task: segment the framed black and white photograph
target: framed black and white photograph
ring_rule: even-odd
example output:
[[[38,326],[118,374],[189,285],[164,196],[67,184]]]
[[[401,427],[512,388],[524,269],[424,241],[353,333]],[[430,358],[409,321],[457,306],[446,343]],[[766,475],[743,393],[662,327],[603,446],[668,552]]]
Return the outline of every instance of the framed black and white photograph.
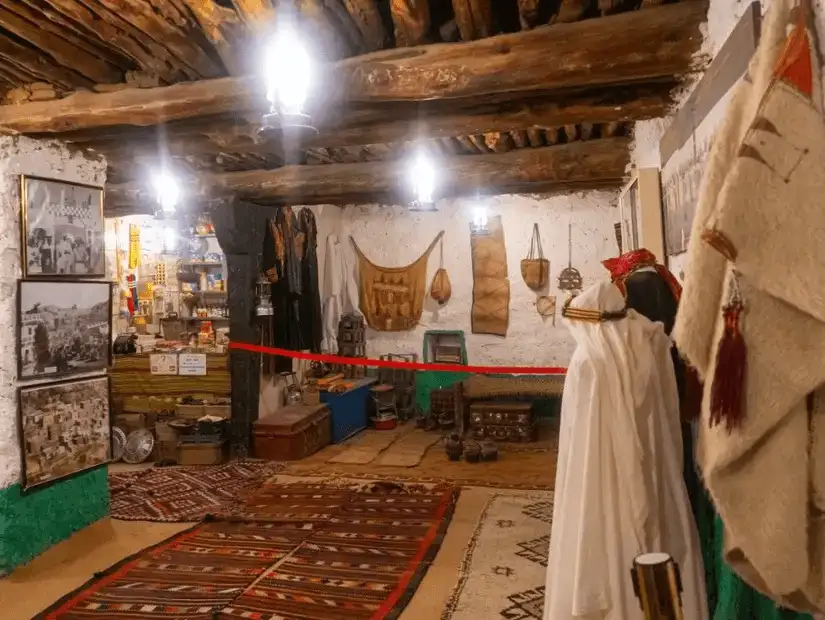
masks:
[[[22,223],[22,260],[24,277],[105,277],[103,199],[103,188],[23,175],[21,179]]]
[[[18,405],[23,483],[23,489],[28,490],[92,469],[110,462],[112,453],[109,390],[109,378],[105,376],[18,388]]]
[[[112,318],[112,283],[105,281],[74,281],[37,279],[18,281],[18,375],[20,379],[63,378],[77,374],[105,370],[110,362]]]

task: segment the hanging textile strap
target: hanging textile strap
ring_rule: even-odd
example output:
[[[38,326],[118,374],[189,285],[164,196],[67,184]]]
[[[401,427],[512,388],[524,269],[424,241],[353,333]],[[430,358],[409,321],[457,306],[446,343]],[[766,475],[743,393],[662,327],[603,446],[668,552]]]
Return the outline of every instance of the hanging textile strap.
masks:
[[[354,249],[360,258],[373,266],[385,271],[398,271],[407,270],[423,259],[426,259],[434,249],[436,245],[442,238],[444,234],[443,230],[439,232],[431,243],[421,256],[411,263],[402,267],[381,267],[376,265],[368,259],[361,249],[358,246],[353,236],[348,236]],[[443,244],[442,246],[442,262],[443,260]]]
[[[532,235],[530,248],[528,256],[528,260],[539,259],[544,259],[543,251],[538,223],[536,222],[533,227],[533,231]]]

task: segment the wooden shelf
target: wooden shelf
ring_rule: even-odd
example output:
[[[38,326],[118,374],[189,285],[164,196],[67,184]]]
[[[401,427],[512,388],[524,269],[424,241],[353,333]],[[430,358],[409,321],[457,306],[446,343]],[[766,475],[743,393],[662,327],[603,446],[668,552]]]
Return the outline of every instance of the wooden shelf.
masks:
[[[223,263],[214,261],[182,261],[178,264],[181,266],[202,267],[223,267]]]

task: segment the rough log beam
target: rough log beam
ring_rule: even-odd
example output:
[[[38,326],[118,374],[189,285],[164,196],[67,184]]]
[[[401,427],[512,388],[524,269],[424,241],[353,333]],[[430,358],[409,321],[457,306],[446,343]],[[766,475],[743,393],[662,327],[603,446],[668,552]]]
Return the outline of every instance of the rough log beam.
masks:
[[[391,17],[395,28],[395,40],[398,47],[416,46],[425,43],[430,26],[430,10],[428,0],[390,0]]]
[[[357,27],[360,31],[364,45],[367,51],[375,51],[383,48],[387,38],[387,34],[385,30],[377,4],[376,0],[343,0],[344,5],[351,16]]]
[[[493,16],[491,0],[452,0],[455,17],[461,36],[462,40],[467,41],[486,38],[493,34]]]
[[[401,50],[385,50],[328,65],[329,79],[319,82],[342,87],[341,102],[371,103],[449,99],[476,101],[483,97],[503,94],[512,100],[526,95],[571,89],[626,84],[684,75],[690,70],[701,39],[699,25],[704,21],[706,1],[692,0],[651,9],[505,35],[465,43],[431,45]],[[177,119],[253,109],[262,105],[261,81],[254,77],[224,78],[151,89],[127,89],[110,93],[92,94],[80,93],[46,105],[34,103],[13,107],[0,107],[0,128],[23,132],[59,132],[73,129],[110,126],[158,124]],[[319,109],[329,109],[335,102],[317,102]]]
[[[482,107],[438,115],[436,110],[415,110],[403,109],[392,115],[383,107],[367,110],[344,112],[338,120],[344,125],[337,127],[320,127],[320,134],[302,145],[307,149],[361,145],[377,142],[387,144],[432,138],[442,138],[510,131],[524,133],[524,145],[514,138],[519,146],[527,146],[526,128],[551,127],[578,122],[607,123],[661,117],[667,110],[667,98],[661,94],[670,91],[670,85],[663,85],[655,88],[626,88],[596,95],[581,93],[558,104],[544,100]],[[161,152],[180,157],[192,154],[249,153],[285,155],[279,142],[263,142],[259,137],[255,116],[250,116],[246,124],[229,124],[221,117],[208,118],[195,125],[189,122],[168,125],[160,136],[155,128],[95,129],[63,134],[60,138],[102,152],[111,161],[126,161],[138,155],[157,158]],[[49,134],[34,134],[34,137],[47,137]]]
[[[514,150],[507,153],[446,158],[437,163],[445,184],[438,189],[441,196],[527,192],[565,191],[571,188],[602,187],[608,184],[619,186],[629,159],[629,140],[625,138],[610,138],[537,149]],[[396,161],[312,166],[289,166],[267,171],[260,170],[206,175],[201,175],[198,195],[214,197],[229,195],[261,204],[344,204],[371,199],[404,199],[397,194],[405,185],[408,170],[404,163]],[[112,207],[138,203],[151,197],[144,186],[137,184],[107,186],[106,202]]]

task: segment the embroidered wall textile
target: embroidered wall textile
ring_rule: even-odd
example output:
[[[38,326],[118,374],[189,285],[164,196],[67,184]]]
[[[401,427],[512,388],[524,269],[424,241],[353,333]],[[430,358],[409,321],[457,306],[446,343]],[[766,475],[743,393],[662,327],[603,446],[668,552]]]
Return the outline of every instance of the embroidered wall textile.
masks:
[[[371,262],[360,250],[352,237],[350,239],[358,257],[360,278],[359,291],[360,306],[369,327],[381,331],[400,331],[412,329],[419,322],[423,309],[423,303],[426,290],[427,262],[429,255],[443,235],[442,230],[421,256],[408,266],[392,268],[378,266]]]
[[[471,234],[471,250],[473,277],[473,300],[471,312],[472,332],[506,336],[509,323],[509,308],[510,292],[507,265],[506,251],[501,216],[495,216],[488,219],[489,235]]]

